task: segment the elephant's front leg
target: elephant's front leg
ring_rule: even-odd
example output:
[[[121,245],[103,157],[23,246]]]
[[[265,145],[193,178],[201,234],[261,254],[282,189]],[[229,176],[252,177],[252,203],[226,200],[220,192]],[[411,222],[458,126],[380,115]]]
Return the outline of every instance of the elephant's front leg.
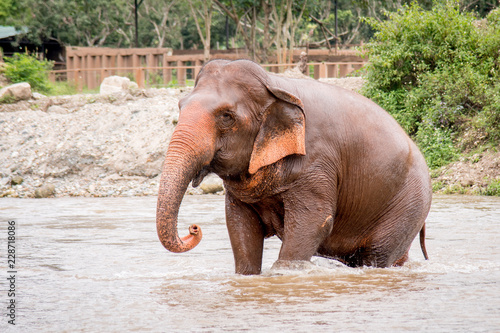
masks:
[[[309,261],[316,252],[321,244],[330,234],[332,230],[334,221],[334,208],[330,200],[321,199],[315,195],[302,195],[285,201],[284,235],[278,261],[276,262],[275,267],[287,266],[290,261]]]
[[[236,199],[230,193],[226,193],[226,221],[232,248],[235,261],[235,273],[247,275],[256,274],[261,274],[262,259],[264,242],[264,231],[262,225],[258,216],[254,210],[246,204]]]

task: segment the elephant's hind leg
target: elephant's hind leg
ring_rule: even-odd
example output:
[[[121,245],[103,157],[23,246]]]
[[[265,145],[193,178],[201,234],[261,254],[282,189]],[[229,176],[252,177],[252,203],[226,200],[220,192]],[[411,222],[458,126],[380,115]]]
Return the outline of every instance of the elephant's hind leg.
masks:
[[[386,213],[378,223],[379,226],[373,237],[373,242],[370,251],[364,259],[362,264],[380,267],[401,266],[408,260],[410,247],[416,237],[422,229],[430,206],[427,201],[409,193],[403,200],[394,200],[395,204],[391,205]]]
[[[408,259],[409,259],[409,251],[407,252],[399,259],[392,265],[394,266],[398,266],[396,267],[403,266]]]

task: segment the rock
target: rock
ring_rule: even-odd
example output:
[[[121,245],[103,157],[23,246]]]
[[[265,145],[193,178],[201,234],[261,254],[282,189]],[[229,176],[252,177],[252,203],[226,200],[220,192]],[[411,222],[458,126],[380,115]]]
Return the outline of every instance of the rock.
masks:
[[[44,95],[36,92],[34,92],[32,93],[32,97],[34,100],[38,100],[43,99],[48,97]]]
[[[466,187],[470,187],[474,185],[474,181],[470,178],[468,177],[464,177],[464,178],[460,180],[460,182],[461,186]]]
[[[11,180],[11,185],[19,185],[23,183],[24,179],[20,176],[13,176]]]
[[[55,193],[55,186],[52,184],[46,184],[48,185],[44,185],[39,188],[35,190],[35,198],[46,198],[54,195]]]
[[[213,174],[211,174],[206,177],[200,185],[200,188],[203,192],[203,194],[215,194],[215,193],[223,191],[224,189],[222,180],[217,176]]]
[[[22,82],[5,87],[0,90],[0,100],[6,98],[10,96],[16,101],[21,100],[27,100],[31,98],[32,96],[31,88],[30,84],[26,82]]]
[[[178,124],[179,114],[174,114],[172,117],[172,123],[173,125],[177,125]]]
[[[2,193],[0,193],[0,198],[5,197],[17,197],[17,194],[15,190],[11,189],[7,190]]]
[[[5,187],[11,185],[11,178],[9,177],[2,177],[0,180],[0,188]]]
[[[129,79],[125,77],[115,76],[111,76],[105,78],[101,84],[100,89],[100,94],[111,94],[121,92],[127,92],[131,90],[138,89],[137,83],[133,82]]]
[[[68,113],[68,110],[65,108],[61,106],[57,105],[53,105],[49,107],[48,106],[47,112],[49,113],[66,114]]]

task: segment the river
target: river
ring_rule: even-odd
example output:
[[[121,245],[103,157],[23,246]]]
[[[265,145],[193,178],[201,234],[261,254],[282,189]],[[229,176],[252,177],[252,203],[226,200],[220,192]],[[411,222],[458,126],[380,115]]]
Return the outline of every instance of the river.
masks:
[[[435,196],[427,224],[427,249],[431,260],[424,260],[417,242],[412,245],[409,262],[399,268],[349,268],[330,260],[315,258],[311,266],[300,271],[278,271],[270,269],[278,254],[280,242],[276,237],[266,240],[262,276],[248,276],[234,275],[234,264],[224,218],[224,198],[220,196],[185,196],[179,218],[180,236],[187,234],[187,225],[196,222],[203,228],[204,239],[194,250],[181,254],[170,253],[163,248],[157,238],[155,226],[156,197],[103,198],[0,199],[0,216],[2,224],[0,239],[1,316],[0,331],[37,332],[373,332],[500,332],[500,198],[457,196]],[[9,297],[10,270],[7,266],[8,220],[15,221],[15,297]],[[9,301],[15,301],[15,326],[8,323]]]

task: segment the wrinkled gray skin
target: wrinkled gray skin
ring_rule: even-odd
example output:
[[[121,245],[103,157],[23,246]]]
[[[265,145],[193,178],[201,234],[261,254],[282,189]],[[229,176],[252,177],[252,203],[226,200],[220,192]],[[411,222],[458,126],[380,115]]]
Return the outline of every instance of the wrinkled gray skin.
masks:
[[[169,251],[180,252],[192,249],[201,239],[201,229],[196,225],[191,225],[189,235],[180,239],[177,230],[177,215],[183,196],[190,181],[196,186],[211,171],[223,179],[226,190],[226,220],[235,260],[236,272],[243,274],[260,274],[264,239],[276,235],[283,241],[277,264],[284,265],[310,260],[313,255],[334,258],[352,267],[363,265],[385,267],[404,264],[412,241],[420,231],[422,249],[425,256],[425,220],[431,204],[431,185],[425,160],[415,145],[391,116],[373,102],[355,93],[311,80],[291,79],[269,74],[254,62],[217,60],[208,63],[199,74],[194,90],[179,102],[180,117],[169,146],[162,173],[157,208],[157,230],[161,242]]]

